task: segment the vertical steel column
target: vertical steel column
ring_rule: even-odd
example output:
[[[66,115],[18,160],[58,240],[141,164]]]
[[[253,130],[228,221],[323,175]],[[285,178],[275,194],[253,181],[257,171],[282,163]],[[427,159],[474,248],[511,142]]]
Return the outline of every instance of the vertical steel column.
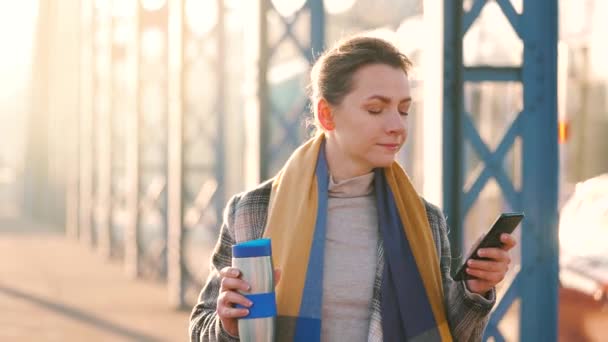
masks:
[[[77,239],[79,234],[79,229],[81,205],[80,193],[81,189],[81,171],[80,167],[81,161],[81,148],[82,134],[81,129],[84,113],[83,108],[83,104],[86,100],[86,94],[90,89],[87,85],[87,77],[90,77],[91,67],[89,63],[92,43],[92,15],[91,11],[92,7],[91,0],[82,0],[78,3],[79,9],[79,38],[78,42],[79,46],[78,81],[78,111],[74,118],[73,131],[71,138],[68,157],[71,162],[68,168],[68,184],[66,200],[66,235],[70,238]]]
[[[78,235],[79,201],[79,155],[80,151],[79,147],[80,135],[80,126],[81,114],[79,110],[76,114],[71,116],[72,121],[68,140],[67,160],[66,193],[65,204],[66,208],[65,213],[65,224],[66,236],[71,239],[76,239]],[[78,60],[82,60],[80,54]],[[82,34],[79,38],[82,39]],[[80,68],[79,72],[83,71]],[[79,79],[82,77],[79,75]]]
[[[49,101],[49,93],[47,88],[50,83],[50,62],[48,57],[52,44],[52,36],[49,28],[53,22],[53,16],[58,5],[51,2],[41,2],[33,44],[32,73],[31,88],[32,96],[37,101],[32,101],[29,107],[28,120],[26,119],[24,155],[24,170],[23,175],[24,179],[23,214],[37,220],[46,219],[45,201],[48,201],[47,192],[50,188],[47,182],[49,165],[46,157],[48,153],[49,123],[48,113]]]
[[[134,90],[132,106],[132,115],[128,115],[126,119],[127,140],[126,143],[126,164],[125,169],[126,179],[126,193],[125,202],[127,217],[127,223],[125,229],[125,272],[132,278],[137,277],[140,272],[139,259],[139,234],[138,230],[139,220],[139,160],[140,158],[139,151],[141,96],[140,82],[141,72],[140,58],[141,50],[141,40],[140,19],[142,10],[140,0],[137,1],[134,19],[136,27],[134,50],[136,68],[134,78]]]
[[[251,188],[258,184],[263,174],[266,174],[265,155],[264,117],[268,107],[268,92],[266,79],[268,59],[267,37],[268,33],[266,16],[269,4],[268,0],[249,1],[243,11],[249,15],[244,16],[244,26],[249,28],[243,33],[244,73],[244,122],[245,132],[244,151],[245,187]]]
[[[268,44],[268,28],[267,15],[272,6],[269,0],[258,0],[259,4],[254,13],[258,15],[258,21],[259,27],[257,31],[258,35],[256,40],[257,44],[257,56],[251,57],[258,57],[258,70],[254,74],[256,85],[258,92],[251,95],[258,96],[259,133],[258,137],[259,141],[259,179],[255,180],[258,182],[269,177],[269,164],[271,157],[269,152],[270,138],[269,118],[270,114],[269,93],[267,77],[269,65],[269,60],[271,56]]]
[[[462,28],[463,4],[462,0],[444,0],[444,76],[443,105],[444,109],[443,130],[443,164],[444,194],[443,203],[447,221],[450,231],[450,243],[453,257],[452,269],[456,268],[462,251],[463,231],[462,223],[464,219],[464,214],[462,210],[463,186],[463,150],[464,146],[463,133],[463,80],[462,73],[463,69],[462,42],[463,35]]]
[[[136,91],[137,83],[136,77],[138,68],[136,55],[137,47],[137,37],[136,12],[138,0],[113,0],[112,19],[112,48],[111,121],[111,187],[110,222],[109,247],[108,256],[124,260],[125,250],[125,238],[129,218],[128,203],[129,189],[128,166],[131,161],[128,157],[128,150],[132,132],[129,127],[129,122],[137,116],[135,105],[137,101]]]
[[[185,284],[183,264],[183,217],[184,213],[182,197],[184,189],[183,184],[184,167],[183,154],[183,86],[184,78],[183,72],[184,14],[184,0],[170,0],[169,7],[168,32],[169,36],[169,53],[168,58],[169,68],[168,89],[169,93],[168,104],[168,161],[168,284],[168,299],[171,307],[178,308],[185,306]]]
[[[92,105],[93,40],[94,39],[93,8],[93,0],[82,0],[80,4],[81,22],[81,36],[80,41],[81,47],[79,77],[79,102],[78,147],[78,178],[77,182],[78,192],[78,196],[77,227],[73,228],[68,225],[68,234],[76,238],[84,239],[89,233],[91,225],[91,187],[92,177],[91,165],[92,157],[91,153],[92,129],[91,125]]]
[[[139,17],[139,63],[140,71],[138,80],[139,102],[139,137],[138,141],[139,157],[139,193],[137,230],[139,274],[148,277],[161,279],[166,277],[166,259],[167,229],[166,221],[167,171],[167,114],[168,34],[167,30],[168,20],[168,1],[157,1],[141,0],[140,4]]]
[[[559,251],[557,223],[558,182],[557,109],[557,75],[558,5],[557,0],[524,0],[524,12],[522,16],[522,27],[524,46],[523,77],[525,122],[523,132],[523,152],[524,156],[523,179],[523,202],[527,217],[522,234],[521,334],[521,341],[557,341]]]
[[[215,141],[215,146],[216,150],[214,174],[218,185],[214,196],[215,202],[215,212],[218,223],[214,231],[218,232],[222,219],[223,208],[222,207],[226,200],[226,157],[225,153],[226,149],[226,124],[225,126],[227,112],[225,102],[227,95],[227,86],[226,77],[228,70],[226,63],[228,52],[226,48],[226,40],[227,38],[225,24],[225,11],[224,0],[216,0],[217,6],[216,42],[217,54],[216,64],[217,88],[218,93],[217,102],[215,103],[217,120],[217,135]]]
[[[92,244],[93,206],[93,180],[94,141],[93,130],[94,104],[93,102],[95,62],[95,36],[97,31],[95,21],[95,9],[93,1],[84,1],[82,5],[83,18],[89,18],[90,28],[88,39],[84,40],[82,59],[80,106],[81,115],[80,136],[79,199],[80,206],[79,215],[79,237],[81,241],[87,244]]]
[[[112,106],[112,8],[114,4],[109,1],[96,9],[94,19],[97,31],[94,37],[94,51],[95,55],[93,104],[95,123],[94,128],[96,164],[94,163],[96,177],[95,181],[93,219],[94,234],[93,238],[99,253],[104,257],[109,258],[110,252],[111,183],[112,159],[111,150],[112,120],[111,116]]]

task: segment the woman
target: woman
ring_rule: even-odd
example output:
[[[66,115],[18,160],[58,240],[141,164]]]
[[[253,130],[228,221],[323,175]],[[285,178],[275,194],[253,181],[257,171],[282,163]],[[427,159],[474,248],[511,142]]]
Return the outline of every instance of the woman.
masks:
[[[273,260],[280,272],[276,275],[277,323],[277,341],[319,341],[480,341],[495,298],[494,286],[503,279],[510,263],[508,252],[516,243],[508,233],[502,236],[503,247],[479,251],[486,261],[470,261],[467,271],[474,279],[456,283],[450,275],[450,253],[445,220],[439,209],[419,197],[395,157],[407,138],[407,117],[411,102],[408,74],[411,62],[391,44],[376,38],[356,37],[341,42],[320,57],[311,71],[311,85],[317,135],[295,151],[280,172],[273,178],[253,190],[233,197],[227,205],[219,240],[213,254],[211,273],[191,316],[190,331],[192,341],[238,341],[237,319],[247,315],[251,303],[237,291],[247,291],[249,285],[231,265],[231,246],[238,242],[265,237],[272,238]],[[246,308],[235,308],[236,303]]]

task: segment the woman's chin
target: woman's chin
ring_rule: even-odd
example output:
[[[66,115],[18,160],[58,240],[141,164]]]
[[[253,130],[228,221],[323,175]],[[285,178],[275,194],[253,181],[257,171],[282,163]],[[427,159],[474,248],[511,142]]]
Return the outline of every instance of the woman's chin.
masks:
[[[374,166],[374,168],[383,168],[391,166],[392,164],[395,160],[394,158],[381,158],[383,159],[375,160],[373,164]]]

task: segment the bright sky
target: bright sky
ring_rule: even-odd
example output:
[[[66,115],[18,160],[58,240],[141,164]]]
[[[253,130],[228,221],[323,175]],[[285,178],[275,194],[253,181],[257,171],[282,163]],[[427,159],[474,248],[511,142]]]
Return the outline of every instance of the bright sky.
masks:
[[[5,167],[19,165],[19,159],[23,157],[22,152],[24,140],[23,130],[26,117],[24,113],[27,109],[25,88],[29,79],[29,73],[31,60],[33,35],[38,8],[38,0],[0,0],[0,45],[2,49],[0,55],[0,135],[5,143],[0,148],[0,183],[11,179],[11,171]]]
[[[32,37],[35,27],[35,20],[37,15],[38,5],[38,0],[0,0],[0,6],[3,10],[0,13],[0,43],[2,47],[2,53],[0,53],[0,101],[6,100],[11,98],[19,88],[23,86],[23,82],[27,79],[29,66],[30,65]]]

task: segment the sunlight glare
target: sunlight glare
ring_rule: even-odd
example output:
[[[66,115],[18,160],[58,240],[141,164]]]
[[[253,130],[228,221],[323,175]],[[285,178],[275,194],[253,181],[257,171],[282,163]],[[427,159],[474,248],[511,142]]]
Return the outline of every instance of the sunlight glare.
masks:
[[[327,12],[332,15],[335,15],[343,13],[347,11],[352,8],[352,7],[356,1],[357,0],[328,0],[324,1],[324,7]]]
[[[211,31],[216,24],[218,19],[218,10],[216,1],[192,0],[186,0],[185,9],[186,21],[191,31],[198,36],[201,37]]]
[[[167,0],[141,0],[141,6],[142,6],[144,10],[152,12],[160,9],[165,5],[166,1]]]

